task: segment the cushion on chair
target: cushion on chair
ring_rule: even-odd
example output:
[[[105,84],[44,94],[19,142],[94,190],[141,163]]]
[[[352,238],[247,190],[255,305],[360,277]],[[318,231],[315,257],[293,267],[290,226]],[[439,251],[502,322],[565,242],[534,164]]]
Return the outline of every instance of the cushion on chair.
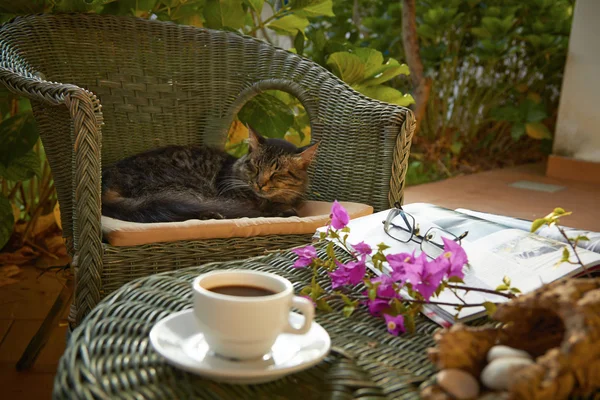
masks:
[[[139,223],[124,221],[102,216],[102,230],[104,239],[114,246],[132,246],[152,243],[190,240],[279,235],[308,234],[313,233],[328,222],[332,203],[319,201],[306,201],[298,211],[299,217],[246,218],[219,220],[190,220],[182,222],[154,223]],[[373,207],[359,203],[347,202],[340,202],[348,212],[351,219],[372,214]]]

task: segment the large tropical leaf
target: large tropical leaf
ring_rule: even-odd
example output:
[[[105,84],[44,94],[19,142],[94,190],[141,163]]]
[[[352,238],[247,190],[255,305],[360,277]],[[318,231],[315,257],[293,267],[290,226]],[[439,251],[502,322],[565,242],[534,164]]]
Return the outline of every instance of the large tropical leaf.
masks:
[[[294,114],[291,108],[279,99],[267,93],[263,93],[250,101],[242,108],[238,114],[238,118],[242,123],[247,124],[260,134],[267,137],[276,138],[283,138],[294,122]]]

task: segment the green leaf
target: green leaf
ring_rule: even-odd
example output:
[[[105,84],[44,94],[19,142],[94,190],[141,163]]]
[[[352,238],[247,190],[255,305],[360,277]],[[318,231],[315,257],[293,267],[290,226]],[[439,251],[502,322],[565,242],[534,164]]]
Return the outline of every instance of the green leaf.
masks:
[[[505,291],[509,289],[509,286],[508,286],[504,284],[497,286],[495,290],[498,291]]]
[[[514,287],[512,288],[510,288],[510,290],[511,292],[516,294],[520,294],[521,292],[518,288]]]
[[[303,33],[299,31],[298,31],[295,37],[294,42],[294,47],[298,55],[302,55],[304,50],[305,41],[305,37]]]
[[[570,253],[567,247],[565,246],[563,249],[561,262],[568,262],[570,258]]]
[[[368,290],[368,296],[370,300],[375,300],[375,299],[377,296],[377,289],[380,284],[380,282],[378,282],[369,287]]]
[[[382,65],[376,69],[370,74],[365,73],[365,80],[359,84],[366,86],[372,86],[379,85],[392,79],[397,76],[402,75],[410,75],[410,70],[406,64],[401,64],[394,59],[389,59],[388,62]]]
[[[331,312],[333,311],[332,307],[328,304],[326,300],[322,298],[323,299],[320,299],[316,300],[316,304],[317,308],[318,309],[324,312]]]
[[[525,126],[522,122],[517,122],[512,125],[511,130],[511,137],[516,141],[520,139],[525,133]]]
[[[24,155],[32,149],[39,137],[37,127],[32,113],[31,112],[20,113],[4,120],[0,124],[0,164],[9,165],[11,161]]]
[[[458,141],[455,142],[451,144],[453,145],[450,146],[450,150],[453,154],[458,155],[460,154],[463,147],[463,143]]]
[[[294,4],[309,3],[299,9],[307,16],[310,17],[326,16],[330,17],[334,17],[335,15],[333,11],[333,4],[332,0],[308,0],[304,1],[295,1]],[[294,9],[294,6],[291,7]]]
[[[310,295],[312,291],[312,290],[311,286],[305,286],[300,292],[300,294],[305,295]]]
[[[570,238],[569,240],[578,242],[581,241],[588,241],[590,240],[587,236],[583,235],[579,235],[575,238]]]
[[[10,238],[13,231],[14,223],[14,219],[12,207],[10,201],[5,197],[0,194],[0,251],[4,247]]]
[[[475,28],[471,28],[471,32],[476,36],[480,38],[489,39],[493,36],[492,35],[486,28],[480,27],[473,27]]]
[[[303,33],[309,24],[308,18],[295,14],[289,14],[274,21],[268,24],[267,27],[281,34],[286,35],[295,35],[299,32]]]
[[[363,79],[365,70],[365,65],[362,61],[359,56],[346,52],[337,52],[332,54],[331,54],[327,60],[327,65],[330,66],[335,74],[346,83],[351,84],[359,82]]]
[[[547,115],[545,107],[540,101],[534,101],[535,93],[530,93],[527,98],[521,103],[519,107],[522,118],[525,122],[539,122],[547,118]]]
[[[403,94],[399,91],[391,87],[379,85],[380,86],[373,86],[351,85],[354,89],[368,97],[384,102],[406,107],[416,102],[410,94]]]
[[[545,125],[539,122],[534,123],[526,123],[525,128],[527,135],[535,139],[551,139],[552,137],[551,133]]]
[[[496,304],[495,304],[491,302],[485,302],[482,304],[485,308],[487,313],[490,317],[496,312],[497,308]]]
[[[247,124],[259,133],[264,136],[272,138],[283,138],[293,123],[294,119],[294,114],[291,108],[280,100],[268,93],[263,93],[249,101],[238,113],[238,117],[242,123]]]
[[[522,122],[523,118],[521,111],[519,108],[512,106],[505,106],[501,107],[494,108],[490,111],[490,115],[494,120],[499,121],[518,122]]]
[[[244,2],[248,5],[255,11],[259,14],[261,13],[263,8],[264,2],[264,0],[244,0]]]
[[[203,12],[207,27],[215,29],[221,29],[224,27],[238,29],[244,26],[246,13],[242,7],[243,0],[206,0],[206,4]]]
[[[533,221],[530,232],[535,232],[542,226],[548,223],[548,220],[545,218],[541,218]]]
[[[455,283],[464,283],[463,279],[460,278],[455,276],[453,276],[448,279],[448,282]]]
[[[41,172],[40,157],[33,151],[31,150],[24,155],[12,160],[8,166],[0,163],[0,176],[10,181],[23,181],[31,179],[34,176],[40,176]]]
[[[382,66],[384,59],[383,54],[379,51],[374,49],[368,48],[355,48],[354,52],[360,59],[365,66],[364,77],[370,77],[376,74],[377,72]]]
[[[324,240],[327,236],[327,233],[322,231],[323,232],[319,232],[319,236],[320,240]]]
[[[381,251],[385,251],[385,250],[390,248],[390,246],[389,246],[384,243],[379,243],[377,246],[378,250]]]
[[[350,228],[347,226],[343,228],[342,228],[341,232],[348,233],[350,232]]]
[[[329,242],[326,248],[326,253],[328,257],[329,258],[333,260],[335,259],[334,244],[333,242]]]
[[[404,325],[408,333],[412,333],[414,332],[416,327],[414,315],[410,314],[405,314],[404,317]]]
[[[425,38],[430,39],[434,39],[438,36],[437,35],[436,31],[430,25],[422,24],[417,27],[417,32],[419,36]]]
[[[503,281],[504,284],[510,287],[511,283],[511,279],[507,276],[504,276],[502,281]]]
[[[350,317],[356,308],[354,304],[344,305],[342,312],[343,310],[343,315],[346,317]]]

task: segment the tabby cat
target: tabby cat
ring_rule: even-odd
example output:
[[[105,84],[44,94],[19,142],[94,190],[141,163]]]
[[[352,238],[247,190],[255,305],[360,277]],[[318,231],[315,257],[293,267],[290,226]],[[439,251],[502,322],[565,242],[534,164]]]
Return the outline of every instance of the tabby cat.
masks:
[[[102,176],[102,214],[117,219],[136,222],[169,222],[193,219],[223,219],[247,217],[296,216],[296,208],[304,198],[309,183],[307,170],[316,154],[318,143],[300,148],[284,140],[264,138],[250,128],[248,141],[249,147],[248,154],[238,159],[221,150],[204,146],[170,146],[151,150],[122,160],[104,170]]]

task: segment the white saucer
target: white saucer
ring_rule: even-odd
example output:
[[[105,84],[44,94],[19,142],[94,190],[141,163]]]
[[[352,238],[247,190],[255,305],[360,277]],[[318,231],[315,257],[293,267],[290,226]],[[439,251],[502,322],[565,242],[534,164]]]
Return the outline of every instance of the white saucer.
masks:
[[[251,384],[269,382],[280,378],[286,375],[306,369],[320,362],[329,353],[331,342],[328,333],[317,323],[313,321],[311,328],[308,333],[302,335],[288,334],[281,334],[277,339],[272,348],[271,353],[257,360],[238,361],[217,356],[210,352],[203,335],[199,330],[192,309],[187,309],[173,314],[159,321],[152,329],[150,333],[150,341],[154,349],[165,358],[167,362],[182,369],[217,381],[240,384]],[[303,323],[304,316],[290,311],[290,320],[292,324],[298,326]]]

